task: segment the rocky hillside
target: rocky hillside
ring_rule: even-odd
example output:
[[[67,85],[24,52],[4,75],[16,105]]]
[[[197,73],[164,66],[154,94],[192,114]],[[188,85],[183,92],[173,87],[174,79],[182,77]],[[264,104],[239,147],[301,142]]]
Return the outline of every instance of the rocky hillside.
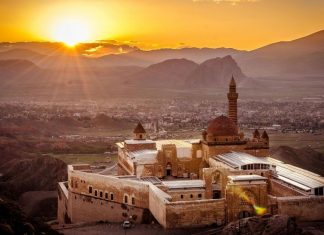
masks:
[[[40,221],[36,220],[32,218],[28,218],[25,214],[16,203],[0,197],[0,234],[3,235],[27,234],[40,234],[57,235],[62,234],[53,230],[47,225]]]
[[[310,235],[323,234],[322,229],[318,227],[318,229],[306,227],[297,223],[294,219],[289,217],[285,215],[274,215],[272,216],[268,215],[263,216],[257,216],[241,219],[238,221],[232,222],[225,226],[224,230],[219,234],[224,235],[242,234],[255,235]]]
[[[3,175],[0,179],[0,188],[1,194],[14,199],[18,199],[21,194],[29,191],[56,190],[57,188],[57,182],[66,180],[67,178],[66,164],[62,161],[48,156],[33,156],[22,153],[13,152],[13,150],[5,149],[0,149],[2,158],[0,164],[0,173]]]
[[[286,163],[300,167],[324,176],[324,158],[323,154],[320,153],[310,148],[309,147],[305,148],[298,149],[286,146],[279,146],[281,147],[273,148],[271,150],[271,157],[285,162]]]

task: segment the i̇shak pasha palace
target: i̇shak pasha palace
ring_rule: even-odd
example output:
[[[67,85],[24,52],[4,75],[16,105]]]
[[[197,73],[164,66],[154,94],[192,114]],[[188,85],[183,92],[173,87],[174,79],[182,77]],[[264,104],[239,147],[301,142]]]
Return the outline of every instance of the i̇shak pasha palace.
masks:
[[[285,163],[274,159],[269,156],[269,138],[266,131],[255,130],[251,138],[247,138],[239,129],[237,114],[237,103],[238,95],[234,78],[229,82],[228,101],[228,116],[220,116],[210,121],[200,139],[193,139],[181,140],[176,139],[158,140],[150,140],[140,121],[133,132],[133,139],[128,139],[118,143],[118,175],[108,175],[93,169],[87,164],[68,165],[68,181],[58,183],[58,219],[60,223],[72,223],[101,221],[118,222],[129,220],[134,223],[147,223],[156,222],[165,228],[177,228],[200,227],[213,224],[222,225],[246,217],[265,214],[283,214],[305,220],[324,220],[324,178],[314,173]]]

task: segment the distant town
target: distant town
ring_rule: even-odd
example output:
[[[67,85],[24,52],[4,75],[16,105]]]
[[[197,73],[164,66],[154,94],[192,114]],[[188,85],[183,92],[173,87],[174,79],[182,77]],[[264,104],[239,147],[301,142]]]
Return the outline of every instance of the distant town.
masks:
[[[139,120],[143,123],[144,127],[149,130],[151,137],[161,138],[180,137],[185,132],[198,131],[200,135],[200,132],[207,124],[208,120],[212,117],[218,116],[227,112],[225,103],[209,100],[196,101],[181,99],[174,99],[170,100],[162,100],[120,101],[115,104],[98,104],[95,102],[87,101],[76,104],[70,103],[64,104],[24,103],[4,103],[0,104],[0,120],[22,119],[47,122],[56,119],[72,118],[82,123],[84,128],[89,128],[94,127],[86,120],[91,120],[99,115],[103,115],[114,120],[130,122],[135,123]],[[239,101],[240,105],[239,111],[239,123],[241,129],[249,129],[260,128],[280,132],[311,133],[315,134],[324,127],[324,122],[323,118],[324,108],[322,100],[314,101],[305,100],[297,102],[283,102]],[[81,138],[77,135],[71,135],[70,138]],[[106,137],[115,135],[107,132]],[[121,135],[116,135],[116,137],[121,137]]]

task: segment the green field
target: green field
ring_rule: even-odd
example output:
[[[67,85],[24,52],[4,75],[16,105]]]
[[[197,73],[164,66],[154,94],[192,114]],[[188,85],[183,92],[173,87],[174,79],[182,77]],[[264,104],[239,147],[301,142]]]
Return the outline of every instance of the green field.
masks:
[[[78,163],[93,164],[107,161],[107,155],[101,154],[51,154],[51,156],[61,160],[65,162],[67,164],[74,164]],[[114,156],[110,156],[111,160],[112,161],[116,162],[117,161],[117,157],[115,154]]]

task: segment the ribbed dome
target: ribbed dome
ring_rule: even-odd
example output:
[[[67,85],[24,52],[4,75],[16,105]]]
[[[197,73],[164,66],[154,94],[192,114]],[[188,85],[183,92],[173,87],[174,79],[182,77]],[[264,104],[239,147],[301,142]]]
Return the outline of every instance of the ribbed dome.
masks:
[[[212,135],[215,136],[231,136],[238,135],[238,129],[234,122],[226,116],[222,115],[222,116],[216,118],[210,122],[207,128],[207,133]]]

